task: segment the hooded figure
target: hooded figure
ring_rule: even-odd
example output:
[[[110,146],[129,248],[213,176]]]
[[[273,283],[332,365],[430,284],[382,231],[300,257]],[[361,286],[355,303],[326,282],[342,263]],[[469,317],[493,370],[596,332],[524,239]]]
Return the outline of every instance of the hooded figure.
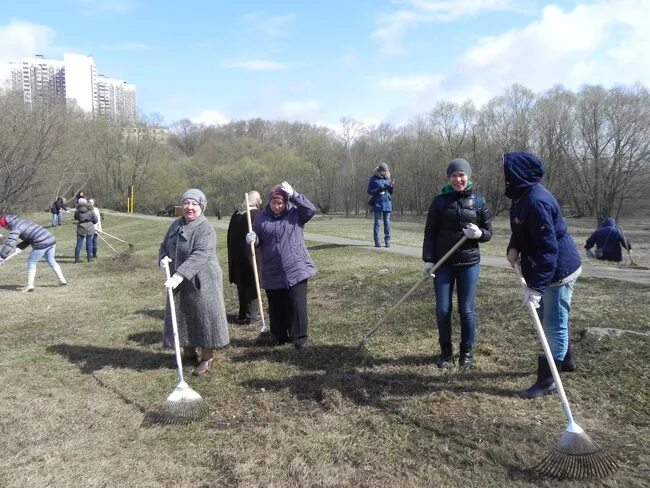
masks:
[[[622,247],[629,251],[632,249],[630,241],[626,238],[621,230],[617,225],[613,218],[606,218],[601,225],[587,240],[585,246],[588,256],[590,256],[591,249],[595,244],[596,250],[592,257],[596,257],[597,259],[618,262],[622,262]]]
[[[523,303],[532,303],[537,309],[558,370],[570,370],[574,368],[568,347],[569,327],[568,321],[573,291],[577,278],[582,271],[580,257],[573,240],[568,232],[566,223],[557,200],[540,182],[544,172],[541,160],[535,154],[524,152],[504,153],[503,160],[503,172],[506,188],[505,195],[512,200],[510,211],[511,236],[508,246],[507,259],[513,267],[519,262],[527,286],[522,298]],[[545,355],[539,355],[537,380],[533,386],[520,394],[524,398],[533,398],[557,391]]]
[[[80,197],[73,218],[77,223],[77,241],[75,249],[75,263],[81,262],[80,256],[84,238],[86,241],[86,249],[87,261],[90,262],[93,260],[93,237],[96,233],[95,225],[98,221],[92,207],[85,198]]]

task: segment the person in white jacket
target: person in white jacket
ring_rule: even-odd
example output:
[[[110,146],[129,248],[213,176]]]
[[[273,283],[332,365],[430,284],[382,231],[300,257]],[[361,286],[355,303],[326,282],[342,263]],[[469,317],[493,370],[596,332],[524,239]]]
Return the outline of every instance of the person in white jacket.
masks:
[[[92,252],[93,258],[97,258],[99,233],[102,232],[102,228],[101,217],[100,212],[98,208],[95,204],[95,200],[90,198],[88,202],[92,207],[97,221],[94,225],[96,231],[92,238]]]

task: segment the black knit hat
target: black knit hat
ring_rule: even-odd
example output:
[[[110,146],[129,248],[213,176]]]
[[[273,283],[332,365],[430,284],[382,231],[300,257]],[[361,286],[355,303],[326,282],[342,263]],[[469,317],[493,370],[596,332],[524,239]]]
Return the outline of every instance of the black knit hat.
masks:
[[[451,177],[452,174],[457,171],[461,171],[465,173],[468,179],[471,177],[472,171],[470,164],[466,160],[461,158],[458,158],[451,161],[448,166],[446,171],[447,177]]]

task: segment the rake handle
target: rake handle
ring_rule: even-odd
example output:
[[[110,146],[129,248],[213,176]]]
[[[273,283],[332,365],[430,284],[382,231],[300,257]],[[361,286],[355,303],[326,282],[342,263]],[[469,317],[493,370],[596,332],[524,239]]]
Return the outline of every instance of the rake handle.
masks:
[[[568,400],[557,368],[544,331],[542,324],[535,307],[532,303],[528,302],[527,306],[534,321],[535,327],[555,383],[568,424],[567,430],[571,432],[579,433],[584,432],[574,421]],[[520,265],[517,263],[514,267],[517,274],[523,287],[528,287],[522,273]]]
[[[179,383],[184,383],[182,368],[182,362],[180,348],[177,319],[176,315],[175,302],[172,288],[167,288],[169,302],[171,310],[170,309],[171,316],[175,350]],[[167,280],[171,279],[169,264],[172,260],[166,255],[163,259],[163,266],[165,270]]]
[[[258,307],[262,325],[260,333],[267,332],[269,329],[265,322],[261,292],[257,264],[255,248],[255,244],[253,241],[250,245],[252,256],[252,260],[256,290],[258,301]],[[245,197],[247,221],[249,233],[252,232],[252,224],[250,212],[250,205],[248,193],[245,193]]]
[[[377,332],[381,326],[385,323],[394,311],[418,288],[427,280],[431,277],[429,276],[424,276],[416,283],[412,287],[397,303],[393,305],[380,321],[374,329],[367,333],[362,342],[364,342]],[[433,267],[430,272],[431,275],[468,239],[464,234],[463,237],[450,248],[447,252]]]

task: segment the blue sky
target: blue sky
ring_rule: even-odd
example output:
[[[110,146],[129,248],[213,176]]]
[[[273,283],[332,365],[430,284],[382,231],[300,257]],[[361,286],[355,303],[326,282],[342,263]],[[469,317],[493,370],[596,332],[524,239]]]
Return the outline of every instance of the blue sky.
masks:
[[[167,125],[182,118],[209,124],[256,117],[306,122],[334,126],[345,116],[372,125],[383,121],[399,125],[430,110],[441,99],[460,103],[470,98],[479,106],[517,82],[539,93],[559,84],[577,91],[582,84],[629,85],[638,82],[650,87],[650,0],[571,1],[501,0],[275,0],[190,0],[182,1],[148,0],[23,0],[4,3],[0,13],[0,60],[15,60],[38,53],[52,59],[62,59],[64,51],[92,55],[99,73],[136,84],[138,109],[145,115],[160,114]]]

